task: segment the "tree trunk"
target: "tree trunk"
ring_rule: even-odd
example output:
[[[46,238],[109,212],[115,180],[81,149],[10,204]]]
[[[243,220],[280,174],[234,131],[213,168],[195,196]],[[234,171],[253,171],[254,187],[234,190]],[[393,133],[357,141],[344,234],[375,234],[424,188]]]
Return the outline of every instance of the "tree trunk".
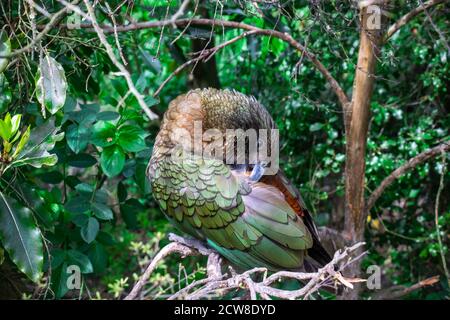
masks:
[[[354,82],[352,100],[346,111],[346,139],[345,200],[346,204],[345,213],[345,232],[350,235],[353,243],[363,241],[366,216],[364,198],[365,176],[365,154],[367,142],[369,119],[370,121],[370,102],[373,90],[375,77],[374,76],[380,36],[380,25],[377,29],[373,24],[374,12],[369,12],[365,6],[360,13],[360,44],[355,78]],[[349,277],[355,277],[359,275],[360,271],[360,264],[356,262],[349,268]],[[357,299],[359,295],[360,290],[356,289],[348,293],[344,298],[351,299]]]

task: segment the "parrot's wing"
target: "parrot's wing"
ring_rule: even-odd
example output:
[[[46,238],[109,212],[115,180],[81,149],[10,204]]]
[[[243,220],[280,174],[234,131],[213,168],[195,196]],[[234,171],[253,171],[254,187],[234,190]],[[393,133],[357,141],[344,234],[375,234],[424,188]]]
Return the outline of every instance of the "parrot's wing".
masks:
[[[286,201],[290,206],[302,220],[305,225],[312,236],[313,242],[312,248],[308,250],[308,255],[320,264],[314,263],[317,267],[322,267],[331,261],[331,257],[321,244],[316,226],[311,215],[307,209],[298,189],[294,186],[280,169],[276,175],[270,175],[264,176],[259,180],[266,184],[273,186],[283,193],[283,195]]]
[[[256,183],[251,186],[240,176],[233,174],[228,166],[217,160],[200,159],[186,160],[181,164],[171,164],[170,174],[164,173],[160,174],[156,173],[157,178],[154,182],[155,195],[162,208],[172,220],[176,222],[186,230],[186,226],[195,229],[195,234],[200,234],[210,242],[216,249],[233,262],[237,259],[242,264],[254,267],[259,266],[266,266],[287,269],[296,269],[302,266],[305,250],[312,246],[311,234],[300,218],[286,201],[282,193],[275,187],[262,183]],[[175,172],[185,176],[177,176]]]

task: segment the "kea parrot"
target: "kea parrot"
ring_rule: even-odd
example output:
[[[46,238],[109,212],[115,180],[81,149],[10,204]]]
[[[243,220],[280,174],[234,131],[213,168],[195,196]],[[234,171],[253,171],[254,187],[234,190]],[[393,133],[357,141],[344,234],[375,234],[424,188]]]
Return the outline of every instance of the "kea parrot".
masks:
[[[250,161],[250,152],[246,149],[243,163],[230,163],[228,156],[235,149],[238,139],[222,139],[222,150],[216,145],[216,152],[205,153],[218,140],[201,135],[211,130],[225,134],[227,130],[267,130],[276,129],[276,125],[265,107],[255,99],[233,90],[221,90],[208,88],[191,90],[171,101],[162,121],[147,169],[154,197],[170,222],[183,232],[191,236],[204,241],[235,266],[246,270],[257,267],[264,267],[273,272],[281,270],[304,271],[316,270],[330,262],[331,258],[320,242],[315,224],[298,190],[287,178],[281,169],[266,175],[268,163],[264,161]],[[199,141],[196,126],[201,128]],[[269,138],[266,147],[274,144]],[[244,137],[245,143],[250,144],[250,139]]]

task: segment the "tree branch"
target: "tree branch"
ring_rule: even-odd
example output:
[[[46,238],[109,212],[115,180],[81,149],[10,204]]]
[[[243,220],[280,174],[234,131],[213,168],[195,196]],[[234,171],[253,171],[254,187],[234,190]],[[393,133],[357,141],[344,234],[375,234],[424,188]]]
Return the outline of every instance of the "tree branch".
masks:
[[[276,272],[267,278],[267,268],[255,268],[238,274],[230,267],[229,273],[223,274],[220,256],[214,251],[204,246],[202,242],[170,234],[168,238],[172,241],[157,253],[125,299],[128,300],[139,299],[139,295],[145,285],[158,264],[166,257],[173,253],[178,253],[183,257],[195,255],[201,255],[208,256],[207,271],[207,278],[195,281],[170,296],[168,300],[181,299],[195,300],[219,295],[234,290],[242,289],[248,291],[251,299],[257,299],[259,294],[264,300],[273,297],[284,299],[290,299],[307,298],[312,294],[324,287],[335,287],[339,285],[353,288],[352,282],[360,282],[365,280],[359,279],[345,279],[340,272],[349,265],[362,257],[365,253],[353,258],[352,255],[365,243],[359,243],[351,247],[336,251],[331,262],[316,272],[309,273],[285,271]],[[283,279],[288,279],[307,282],[302,288],[295,290],[282,290],[271,286]],[[258,276],[263,279],[259,281],[254,280]]]
[[[315,54],[309,51],[300,43],[293,38],[290,34],[270,29],[264,29],[240,22],[222,20],[210,19],[179,19],[174,21],[170,18],[169,20],[132,23],[128,25],[123,25],[115,27],[103,25],[99,27],[106,33],[135,31],[138,30],[164,27],[168,25],[175,25],[179,27],[183,27],[187,25],[207,26],[226,28],[230,28],[241,29],[254,32],[256,34],[278,38],[286,42],[294,48],[304,54],[325,78],[334,92],[337,96],[339,101],[344,109],[349,104],[349,100],[341,86],[326,67],[322,64]],[[81,24],[80,27],[88,30],[93,28],[93,24]],[[66,26],[62,25],[60,27],[64,28]]]
[[[386,188],[390,186],[396,179],[415,167],[424,162],[442,153],[450,150],[450,141],[446,141],[446,142],[425,151],[407,161],[405,164],[399,167],[395,170],[388,176],[381,183],[370,196],[367,202],[366,208],[366,212],[369,212]]]
[[[392,25],[389,28],[384,37],[383,41],[385,42],[395,34],[396,32],[419,14],[425,11],[429,8],[433,6],[437,5],[446,1],[447,0],[429,0],[411,11],[403,16],[396,22]]]

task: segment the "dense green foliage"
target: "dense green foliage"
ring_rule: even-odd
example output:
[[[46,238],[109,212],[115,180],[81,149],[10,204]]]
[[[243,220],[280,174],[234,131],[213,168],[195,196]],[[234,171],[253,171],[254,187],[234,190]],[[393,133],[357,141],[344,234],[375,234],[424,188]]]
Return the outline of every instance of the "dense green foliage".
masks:
[[[155,252],[167,242],[166,233],[174,231],[154,202],[145,172],[159,124],[146,118],[125,80],[117,71],[94,32],[88,28],[54,28],[28,52],[0,59],[0,205],[0,277],[10,277],[19,270],[41,287],[33,297],[45,298],[60,297],[120,298],[129,289]],[[342,108],[323,78],[301,54],[279,39],[252,35],[227,46],[215,55],[220,85],[253,95],[268,108],[279,126],[281,139],[281,165],[300,190],[319,224],[338,229],[343,227],[343,174],[345,159],[345,146]],[[430,19],[420,15],[399,31],[382,50],[376,74],[376,86],[371,104],[372,114],[367,154],[367,193],[375,189],[387,175],[408,159],[449,138],[450,113],[450,48],[445,36],[449,32],[447,3],[429,11]],[[370,213],[366,235],[368,254],[363,266],[377,264],[383,268],[383,286],[410,285],[430,276],[441,275],[440,283],[432,288],[416,291],[410,297],[432,299],[448,297],[449,291],[441,254],[448,256],[450,213],[449,174],[445,172],[445,155],[415,168],[387,189]],[[282,8],[261,3],[258,8],[243,1],[208,2],[196,15],[243,22],[259,27],[289,32],[296,40],[307,44],[349,93],[353,84],[358,45],[357,11],[349,1],[287,1]],[[159,86],[192,53],[192,42],[211,37],[211,27],[157,28],[110,34],[107,38],[119,60],[123,56],[136,88],[144,95],[146,104],[161,117],[169,101],[190,88],[193,75],[189,67],[169,81],[155,99],[151,96]],[[43,26],[50,20],[38,13],[33,21],[28,6],[9,0],[0,6],[0,56],[25,46],[33,36],[33,24]],[[155,21],[170,17],[180,5],[179,1],[145,0],[130,5],[114,0],[95,8],[99,24],[127,24],[131,21]],[[161,297],[204,275],[203,261],[191,258],[181,261],[172,256],[152,278],[148,296]],[[68,291],[66,267],[73,264],[79,265],[83,276],[82,291]],[[401,1],[387,21],[392,22],[418,5],[421,1]],[[242,30],[216,30],[211,40],[219,44],[236,37]],[[439,228],[435,224],[435,206],[441,175],[445,175],[439,205]],[[36,1],[53,14],[63,7],[57,1]],[[444,243],[440,246],[436,235],[439,229]],[[6,290],[7,283],[1,280],[0,290]],[[184,15],[193,16],[193,5]],[[75,16],[73,12],[60,25]],[[24,291],[25,298],[33,291]]]

